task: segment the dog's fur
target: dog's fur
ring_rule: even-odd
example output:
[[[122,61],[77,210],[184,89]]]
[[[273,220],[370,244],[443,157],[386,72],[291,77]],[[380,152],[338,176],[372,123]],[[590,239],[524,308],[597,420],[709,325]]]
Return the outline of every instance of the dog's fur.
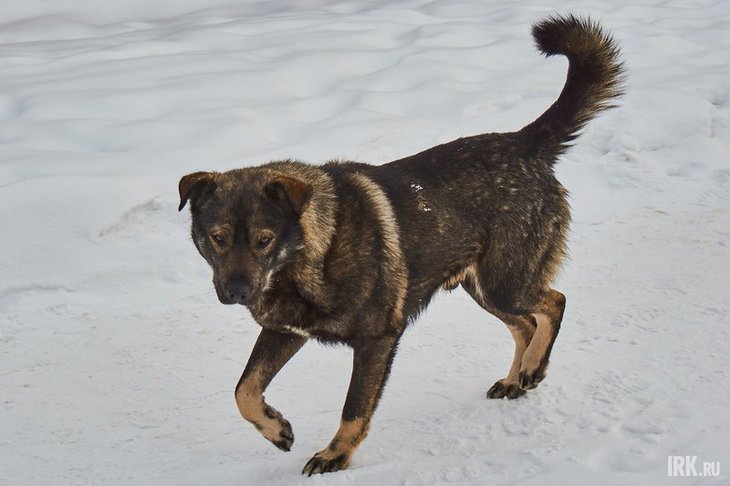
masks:
[[[274,376],[310,337],[326,343],[345,343],[354,349],[353,371],[339,430],[328,446],[309,461],[302,472],[308,475],[344,469],[366,433],[390,369],[400,336],[440,288],[452,289],[460,285],[485,309],[506,323],[515,340],[515,355],[507,376],[497,381],[486,393],[489,398],[517,398],[543,380],[565,306],[565,296],[549,287],[566,252],[565,243],[570,217],[566,191],[554,177],[553,165],[587,121],[606,108],[621,91],[622,68],[614,41],[592,21],[571,16],[549,18],[532,27],[538,48],[546,55],[564,54],[569,60],[568,78],[558,100],[544,114],[518,132],[479,135],[456,140],[381,166],[335,161],[317,167],[287,160],[223,173],[200,172],[184,176],[180,182],[181,209],[190,201],[194,244],[213,269],[215,288],[222,303],[243,303],[263,328],[234,394],[241,415],[279,448],[288,451],[293,442],[292,428],[279,412],[267,405],[262,394]]]

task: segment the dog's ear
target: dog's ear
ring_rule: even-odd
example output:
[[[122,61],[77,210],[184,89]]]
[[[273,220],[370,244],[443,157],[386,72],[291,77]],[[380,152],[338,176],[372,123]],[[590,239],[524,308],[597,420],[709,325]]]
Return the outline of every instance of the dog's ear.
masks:
[[[195,172],[182,177],[179,183],[179,188],[180,202],[178,210],[182,210],[189,199],[191,202],[191,207],[196,207],[200,200],[201,196],[208,194],[213,191],[216,187],[215,177],[216,173],[212,172]]]
[[[284,176],[278,176],[264,187],[264,192],[269,198],[278,203],[288,202],[297,215],[301,215],[304,211],[311,198],[313,190],[311,185],[297,179]]]

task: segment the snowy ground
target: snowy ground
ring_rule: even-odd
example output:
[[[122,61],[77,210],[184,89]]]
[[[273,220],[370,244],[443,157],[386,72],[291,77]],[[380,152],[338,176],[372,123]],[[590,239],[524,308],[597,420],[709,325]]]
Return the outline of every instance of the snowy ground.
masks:
[[[584,1],[577,12],[600,18],[622,46],[630,78],[623,106],[593,122],[558,167],[559,177],[572,194],[574,217],[570,258],[556,286],[568,296],[568,308],[547,381],[520,401],[486,401],[484,391],[508,370],[513,342],[503,325],[477,307],[462,291],[441,296],[406,336],[370,433],[347,472],[307,479],[298,475],[303,465],[335,432],[350,372],[349,350],[308,345],[275,380],[266,396],[293,424],[296,439],[292,453],[280,453],[239,417],[232,392],[259,329],[243,309],[218,305],[207,268],[188,238],[188,214],[176,212],[178,177],[195,170],[232,168],[290,156],[316,163],[336,156],[381,163],[463,135],[517,129],[537,116],[556,98],[565,76],[566,61],[538,57],[528,32],[531,23],[553,12],[570,12],[571,2],[448,0],[91,1],[2,0],[0,18],[0,483],[16,485],[53,484],[381,484],[730,484],[730,318],[730,4],[725,0]],[[721,463],[722,478],[667,478],[667,455],[687,455]]]

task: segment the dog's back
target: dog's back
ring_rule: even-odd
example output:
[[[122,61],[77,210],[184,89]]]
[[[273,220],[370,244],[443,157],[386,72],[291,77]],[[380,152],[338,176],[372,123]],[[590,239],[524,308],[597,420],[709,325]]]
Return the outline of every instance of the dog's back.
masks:
[[[514,313],[527,312],[554,277],[565,251],[565,238],[570,218],[565,190],[553,175],[553,165],[586,123],[602,111],[612,106],[611,101],[621,94],[621,65],[614,41],[591,21],[569,16],[550,18],[534,25],[533,34],[539,50],[548,56],[563,54],[570,60],[567,79],[559,98],[541,116],[518,132],[486,134],[463,138],[430,149],[410,157],[372,168],[370,174],[386,191],[396,209],[410,275],[409,312],[417,311],[444,282],[445,276],[456,277],[478,259],[489,263],[489,278],[481,284],[498,308]]]

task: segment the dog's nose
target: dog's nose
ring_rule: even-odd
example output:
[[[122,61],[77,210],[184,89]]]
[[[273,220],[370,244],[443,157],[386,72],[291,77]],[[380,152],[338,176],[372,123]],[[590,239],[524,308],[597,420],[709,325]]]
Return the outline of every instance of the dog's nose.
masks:
[[[231,301],[241,304],[245,304],[250,298],[252,294],[252,289],[246,279],[240,278],[233,278],[228,283],[226,290]]]

